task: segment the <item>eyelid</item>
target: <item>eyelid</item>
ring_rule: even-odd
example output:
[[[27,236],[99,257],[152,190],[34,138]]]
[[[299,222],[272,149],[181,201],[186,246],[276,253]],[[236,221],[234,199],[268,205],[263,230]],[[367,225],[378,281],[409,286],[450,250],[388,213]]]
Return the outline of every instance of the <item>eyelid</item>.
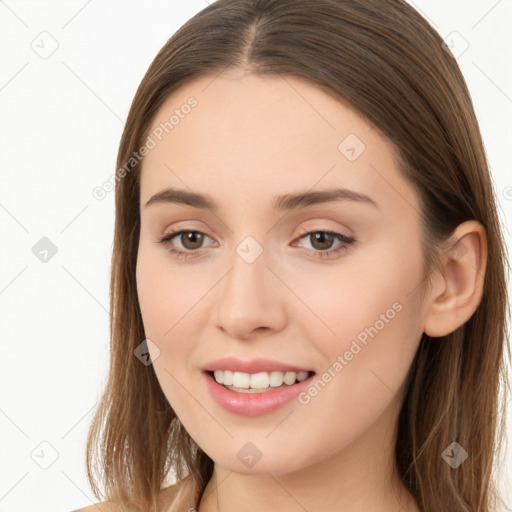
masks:
[[[178,228],[174,228],[160,236],[155,237],[157,243],[168,243],[171,241],[165,239],[171,239],[176,238],[180,235],[184,233],[188,233],[192,232],[194,233],[198,233],[207,237],[215,242],[215,240],[205,231],[198,229],[186,227],[183,228],[179,227]],[[190,252],[198,252],[202,249],[195,251],[187,251]]]
[[[299,237],[303,235],[308,234],[319,232],[334,233],[338,233],[342,235],[348,239],[352,237],[347,232],[350,230],[345,230],[341,228],[336,228],[338,227],[331,228],[324,226],[316,227],[318,226],[308,226],[306,227],[302,227],[299,231]]]

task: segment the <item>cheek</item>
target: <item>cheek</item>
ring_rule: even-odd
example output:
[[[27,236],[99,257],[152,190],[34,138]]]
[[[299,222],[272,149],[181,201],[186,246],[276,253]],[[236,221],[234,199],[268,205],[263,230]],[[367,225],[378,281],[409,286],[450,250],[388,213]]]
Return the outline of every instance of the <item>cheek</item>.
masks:
[[[212,284],[206,281],[200,281],[191,274],[170,265],[164,256],[147,248],[139,248],[136,272],[138,298],[146,337],[156,344],[160,352],[153,365],[162,388],[170,403],[179,386],[178,382],[184,382],[194,363],[191,356],[194,349],[194,340],[199,338],[199,332],[202,327],[199,316],[204,309],[207,301],[207,293]]]
[[[403,299],[393,302],[397,294],[369,295],[365,301],[356,301],[352,296],[352,302],[345,302],[346,310],[338,312],[338,319],[332,318],[332,327],[338,333],[334,342],[325,336],[317,337],[317,349],[324,354],[325,365],[317,378],[301,397],[299,411],[288,426],[290,430],[299,429],[307,417],[309,433],[322,432],[321,436],[312,436],[310,442],[315,444],[313,452],[327,456],[334,447],[341,449],[351,444],[381,418],[388,418],[377,428],[387,428],[387,421],[391,422],[401,403],[402,398],[401,389],[417,349],[421,333],[417,330],[415,308]],[[329,420],[327,425],[325,411],[329,411]]]
[[[378,265],[356,265],[343,269],[342,275],[323,281],[322,294],[319,287],[314,288],[314,292],[307,295],[307,303],[322,321],[308,327],[308,339],[314,340],[318,351],[322,353],[326,372],[324,382],[334,382],[326,386],[339,392],[350,389],[352,397],[359,396],[352,404],[359,402],[362,406],[372,393],[396,393],[401,386],[416,352],[422,333],[421,311],[417,292],[411,293],[417,283],[421,282],[421,260],[419,252],[404,261],[397,257],[395,249],[382,250]]]
[[[160,337],[163,331],[165,320],[166,298],[161,278],[162,274],[156,266],[151,264],[150,260],[143,251],[139,250],[136,272],[137,288],[137,294],[146,336],[151,339]]]
[[[352,260],[323,275],[303,272],[303,275],[309,275],[308,279],[297,280],[294,284],[294,291],[308,310],[305,314],[296,317],[308,331],[309,339],[315,340],[321,344],[323,353],[337,354],[344,349],[348,349],[351,341],[356,338],[363,342],[378,334],[378,338],[386,338],[386,332],[390,335],[404,320],[404,310],[411,312],[415,306],[415,295],[410,293],[413,287],[412,283],[419,282],[420,271],[419,266],[414,261],[399,263],[390,250],[382,252],[377,264],[375,256],[372,262]],[[298,305],[295,315],[304,306]],[[307,318],[308,322],[303,322],[300,318]]]
[[[188,317],[188,312],[201,295],[204,295],[207,289],[207,283],[203,286],[192,278],[183,274],[180,269],[171,267],[167,260],[165,251],[161,249],[157,251],[140,248],[138,256],[136,272],[138,298],[146,334],[150,338],[152,336],[167,343],[167,340],[171,338],[171,334],[187,325]]]

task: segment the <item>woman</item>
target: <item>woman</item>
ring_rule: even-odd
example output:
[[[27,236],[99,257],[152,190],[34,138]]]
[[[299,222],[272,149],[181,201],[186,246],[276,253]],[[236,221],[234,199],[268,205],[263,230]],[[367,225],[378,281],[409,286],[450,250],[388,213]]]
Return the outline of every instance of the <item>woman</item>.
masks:
[[[218,0],[189,20],[162,48],[141,82],[128,116],[118,155],[115,232],[111,289],[111,361],[109,379],[89,434],[87,463],[90,481],[105,510],[222,512],[268,510],[495,511],[499,498],[491,475],[500,445],[503,417],[499,414],[500,382],[505,382],[506,316],[505,252],[487,161],[469,93],[459,67],[440,37],[416,11],[402,0]]]

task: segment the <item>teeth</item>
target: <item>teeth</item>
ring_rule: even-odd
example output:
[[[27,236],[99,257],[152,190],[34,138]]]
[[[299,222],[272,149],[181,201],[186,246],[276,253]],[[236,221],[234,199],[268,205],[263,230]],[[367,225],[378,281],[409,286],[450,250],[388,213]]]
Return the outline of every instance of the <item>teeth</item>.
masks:
[[[269,374],[269,383],[271,387],[278,387],[282,385],[284,381],[284,374],[278,371],[274,371]]]
[[[248,389],[250,386],[250,375],[246,373],[238,372],[234,372],[233,377],[233,387],[243,388]]]
[[[282,372],[278,371],[266,372],[262,372],[254,374],[225,370],[214,370],[214,379],[220,384],[243,389],[265,389],[269,387],[278,387],[284,384],[288,385],[292,385],[298,382],[304,381],[308,376],[308,372]]]
[[[269,386],[270,378],[268,373],[264,372],[260,372],[260,373],[250,375],[250,387],[254,389],[264,389],[268,387]],[[242,374],[245,375],[249,375],[247,374]]]
[[[233,372],[228,370],[227,370],[223,372],[223,383],[226,385],[233,385]]]

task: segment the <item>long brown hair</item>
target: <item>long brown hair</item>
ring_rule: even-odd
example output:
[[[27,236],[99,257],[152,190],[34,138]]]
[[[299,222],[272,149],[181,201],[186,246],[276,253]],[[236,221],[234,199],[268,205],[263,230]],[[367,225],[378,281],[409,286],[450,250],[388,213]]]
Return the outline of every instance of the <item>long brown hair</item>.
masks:
[[[504,355],[510,355],[507,333],[506,253],[483,142],[468,89],[454,56],[449,53],[438,33],[404,0],[217,0],[193,17],[170,38],[151,64],[136,93],[127,118],[118,153],[115,198],[116,213],[111,282],[111,351],[108,381],[89,432],[87,451],[87,474],[96,497],[115,501],[128,511],[156,511],[159,492],[169,473],[193,483],[197,503],[213,471],[213,461],[200,449],[183,428],[161,390],[152,366],[144,366],[133,353],[145,337],[137,296],[135,274],[140,225],[139,208],[140,161],[133,158],[144,144],[155,113],[170,94],[194,79],[219,73],[230,67],[246,69],[257,75],[302,77],[349,105],[390,140],[399,153],[401,174],[416,189],[421,203],[422,237],[426,282],[438,263],[441,248],[459,223],[474,218],[486,228],[488,256],[482,300],[471,318],[453,333],[432,341],[424,334],[409,374],[408,385],[397,427],[396,462],[401,478],[424,512],[494,511],[499,500],[494,472],[503,441],[508,380]],[[469,460],[454,470],[440,456],[454,440],[468,452]]]

